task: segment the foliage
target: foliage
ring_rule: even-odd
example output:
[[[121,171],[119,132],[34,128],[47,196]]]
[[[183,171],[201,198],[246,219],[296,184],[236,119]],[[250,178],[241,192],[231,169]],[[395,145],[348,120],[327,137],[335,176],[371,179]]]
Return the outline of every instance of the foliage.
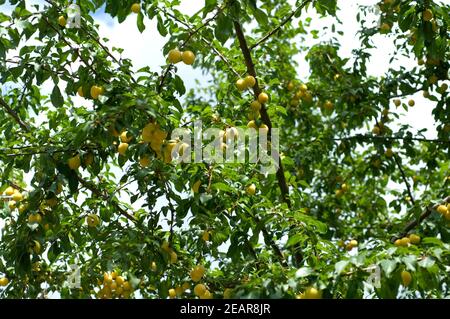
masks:
[[[77,0],[82,13],[81,28],[67,28],[60,19],[70,1],[45,1],[32,7],[23,0],[10,0],[11,14],[0,13],[1,109],[0,119],[2,192],[14,189],[26,197],[14,205],[7,196],[0,217],[5,223],[0,242],[0,275],[10,280],[0,292],[4,298],[33,298],[56,291],[64,298],[112,297],[112,291],[99,286],[119,282],[108,278],[113,270],[127,279],[133,290],[116,291],[116,296],[153,298],[194,297],[194,285],[201,282],[215,298],[221,298],[228,287],[236,298],[312,298],[320,295],[325,298],[440,298],[449,296],[450,208],[436,205],[449,203],[450,167],[450,101],[448,92],[450,5],[427,0],[385,0],[380,3],[380,25],[373,21],[373,8],[361,6],[357,18],[361,26],[358,32],[359,48],[350,56],[340,56],[340,23],[336,0],[298,1],[293,6],[286,1],[252,0],[206,0],[202,10],[190,17],[177,10],[180,0],[141,1],[136,20],[141,33],[150,19],[156,21],[158,32],[169,40],[160,53],[166,55],[173,49],[195,52],[194,66],[209,74],[213,80],[187,92],[176,65],[168,63],[161,73],[148,67],[135,71],[131,60],[123,56],[121,48],[108,49],[91,14],[99,9],[118,19],[119,23],[132,18],[132,0]],[[281,129],[280,146],[283,172],[261,175],[258,164],[170,163],[166,156],[171,144],[165,134],[194,120],[221,129],[248,125],[249,105],[263,89],[271,98],[262,108],[257,123]],[[428,99],[436,125],[437,137],[432,141],[406,124],[396,126],[392,122],[399,117],[396,105],[414,113],[414,107],[398,100],[422,91]],[[382,36],[394,42],[397,51],[385,76],[377,78],[367,73],[375,37]],[[318,31],[310,29],[310,12],[336,19],[329,31],[332,40],[312,45],[303,41],[308,33],[318,37]],[[69,265],[77,263],[81,268],[81,290],[66,287]],[[249,73],[258,79],[253,91],[239,92],[234,83]],[[305,55],[311,73],[298,72],[295,56]],[[369,280],[374,266],[380,268],[381,286],[371,287]],[[203,265],[207,272],[194,283],[189,272],[197,265]],[[161,127],[145,141],[142,131],[151,121]],[[416,58],[418,65],[398,65],[404,56]],[[418,243],[397,240],[416,233],[422,240]],[[76,94],[85,96],[81,106],[73,101]],[[256,185],[256,195],[245,192],[250,184]],[[405,270],[413,276],[410,284],[406,279]]]

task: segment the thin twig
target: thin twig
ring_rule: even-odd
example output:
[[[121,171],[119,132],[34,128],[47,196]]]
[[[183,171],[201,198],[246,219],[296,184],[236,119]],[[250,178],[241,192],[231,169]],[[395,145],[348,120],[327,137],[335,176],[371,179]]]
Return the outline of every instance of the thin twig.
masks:
[[[117,203],[113,201],[111,196],[103,192],[96,188],[95,184],[91,182],[85,180],[80,176],[77,173],[77,178],[80,184],[82,184],[85,188],[89,190],[96,196],[106,201],[110,201],[115,208],[124,216],[131,221],[135,223],[137,221],[135,217],[127,212]]]
[[[412,204],[415,205],[415,201],[413,196],[412,191],[408,182],[407,179],[406,175],[403,169],[399,159],[397,155],[395,153],[394,156],[393,156],[397,166],[399,168],[404,184],[406,185],[407,191],[411,200]]]
[[[266,41],[278,31],[285,25],[300,11],[313,0],[307,0],[305,1],[304,1],[293,11],[275,28],[269,32],[254,44],[249,47],[250,50],[252,50]]]
[[[14,119],[18,124],[24,131],[28,132],[30,131],[30,127],[25,123],[21,120],[17,113],[8,105],[4,99],[0,97],[0,104],[6,111],[10,116],[14,118]]]
[[[390,141],[394,140],[411,141],[428,142],[433,143],[442,143],[446,144],[446,143],[450,144],[450,140],[435,139],[419,138],[415,137],[393,136],[381,136],[369,135],[357,134],[352,136],[338,137],[333,137],[332,139],[336,141],[349,140],[357,139],[366,140],[371,140]]]
[[[425,219],[429,216],[431,215],[432,211],[436,209],[439,205],[446,204],[450,203],[450,196],[449,196],[439,203],[436,204],[432,206],[427,207],[421,214],[418,218],[411,221],[407,224],[403,230],[398,236],[394,236],[391,240],[392,242],[407,235],[409,231],[410,231],[416,227]]]
[[[157,9],[161,11],[166,15],[173,19],[184,26],[189,31],[189,35],[187,39],[181,44],[180,48],[183,48],[193,36],[199,33],[199,31],[216,18],[220,12],[221,12],[225,9],[225,5],[224,7],[219,8],[214,16],[208,19],[199,27],[195,29],[187,23],[176,16],[172,14],[166,10],[162,8]],[[235,76],[239,76],[239,74],[233,67],[229,60],[209,41],[200,35],[200,39],[210,48],[214,51],[214,52],[227,66],[230,70]],[[173,67],[173,64],[169,64],[160,78],[161,78],[160,82],[157,89],[158,94],[161,93],[162,88],[167,77],[170,71]]]

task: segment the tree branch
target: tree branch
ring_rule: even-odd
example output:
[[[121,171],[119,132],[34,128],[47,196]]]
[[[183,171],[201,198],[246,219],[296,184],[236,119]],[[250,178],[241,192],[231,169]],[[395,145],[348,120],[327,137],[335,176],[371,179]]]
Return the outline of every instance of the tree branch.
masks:
[[[30,131],[30,127],[25,123],[21,120],[17,113],[10,107],[2,97],[0,97],[0,104],[6,111],[18,124],[24,131],[28,132]]]
[[[412,203],[415,204],[415,201],[413,196],[412,191],[408,182],[407,179],[406,175],[403,169],[399,159],[397,155],[395,153],[394,156],[393,156],[397,166],[399,168],[403,181],[406,186],[407,190],[408,193]]]
[[[112,198],[107,194],[102,192],[91,182],[85,180],[80,176],[77,173],[77,178],[80,184],[82,184],[85,188],[89,190],[96,196],[106,201],[108,201]],[[124,210],[119,204],[114,202],[115,201],[111,201],[112,204],[119,212],[121,214],[131,221],[135,223],[137,221],[135,217]]]
[[[234,21],[234,25],[237,37],[239,41],[240,47],[244,57],[247,68],[248,73],[253,76],[256,80],[256,84],[253,88],[253,92],[256,99],[261,92],[262,92],[259,86],[255,68],[246,40],[239,22]],[[278,182],[282,195],[283,201],[286,202],[289,207],[292,207],[289,199],[289,192],[287,184],[285,179],[283,166],[281,162],[281,158],[279,156],[279,167],[276,174]],[[282,265],[286,267],[287,265],[286,261],[280,249],[279,248],[270,236],[263,224],[262,226],[263,234],[265,239],[272,248],[277,256]],[[268,126],[269,130],[269,137],[271,136],[272,124],[264,104],[263,103],[260,112],[263,122]],[[255,221],[259,223],[259,219],[255,216]]]
[[[435,139],[419,138],[413,137],[391,136],[377,136],[371,135],[355,134],[357,135],[342,137],[333,137],[332,139],[336,141],[349,140],[357,139],[366,140],[370,140],[391,141],[393,140],[412,141],[426,142],[435,143],[450,144],[450,140]]]
[[[275,28],[269,32],[254,44],[248,48],[252,50],[266,41],[278,31],[285,25],[300,11],[313,0],[305,0],[293,11]]]
[[[432,211],[436,209],[439,205],[446,204],[450,203],[450,196],[449,196],[439,203],[432,206],[427,207],[421,214],[418,218],[413,220],[408,223],[400,234],[391,238],[391,242],[395,242],[396,239],[402,238],[407,235],[409,231],[410,231],[416,227],[425,219],[429,216],[431,215]]]
[[[201,26],[196,29],[192,28],[189,24],[180,19],[166,10],[162,8],[157,9],[163,12],[163,13],[184,26],[188,30],[190,31],[188,37],[180,46],[180,48],[184,48],[191,38],[196,34],[203,28],[212,21],[224,10],[226,6],[222,6],[224,7],[219,8],[214,16],[206,20]],[[239,76],[239,73],[235,70],[230,62],[219,50],[215,48],[213,44],[202,36],[200,36],[201,41],[203,41],[208,47],[212,49],[215,54],[225,63],[230,70],[235,76]],[[160,84],[159,84],[157,89],[158,95],[161,91],[164,83],[169,73],[173,66],[173,64],[168,65],[163,74],[160,78],[161,78]]]
[[[255,68],[253,60],[240,24],[238,21],[234,21],[235,30],[239,41],[240,47],[244,57],[247,68],[248,74],[252,75],[256,79],[256,83],[253,89],[255,99],[257,99],[259,95],[262,91],[259,85]],[[281,161],[281,159],[279,156],[279,167],[276,174],[278,182],[282,195],[283,201],[286,202],[290,209],[291,205],[289,198],[289,188],[288,188],[284,173],[284,168]],[[271,137],[272,128],[272,124],[270,119],[265,105],[263,104],[260,111],[261,117],[264,123],[268,126],[269,130],[268,136]]]

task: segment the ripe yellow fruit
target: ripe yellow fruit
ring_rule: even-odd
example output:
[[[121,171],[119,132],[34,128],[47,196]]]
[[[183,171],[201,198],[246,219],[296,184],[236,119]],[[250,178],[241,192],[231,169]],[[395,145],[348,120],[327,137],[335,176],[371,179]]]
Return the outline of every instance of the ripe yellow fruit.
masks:
[[[23,213],[27,208],[27,206],[23,204],[21,204],[18,208],[19,213]]]
[[[403,270],[401,273],[402,285],[405,287],[409,286],[412,280],[412,276],[411,276],[410,272]]]
[[[231,299],[233,291],[231,288],[226,288],[224,291],[223,295],[223,299]]]
[[[77,91],[77,92],[80,97],[84,97],[83,87],[80,86]]]
[[[201,284],[197,284],[194,288],[194,294],[199,297],[204,295],[207,290],[205,285]]]
[[[342,197],[344,194],[343,190],[341,189],[339,189],[335,191],[335,196],[338,198]]]
[[[299,88],[301,92],[302,91],[304,94],[308,89],[308,88],[306,84],[301,84]]]
[[[411,107],[413,107],[415,105],[415,101],[411,99],[411,100],[408,101],[408,105]]]
[[[123,285],[125,281],[123,277],[121,276],[117,276],[115,280],[118,286],[122,286]]]
[[[56,207],[58,203],[58,201],[56,197],[54,197],[47,199],[46,202],[49,207]]]
[[[191,51],[186,51],[182,52],[182,61],[187,65],[191,65],[193,64],[195,60],[195,56],[193,52]]]
[[[444,216],[446,220],[450,220],[450,211],[448,207],[447,209],[448,211]]]
[[[112,277],[109,273],[105,272],[104,274],[104,278],[103,280],[104,284],[110,284],[112,281]]]
[[[140,4],[138,3],[134,3],[133,5],[132,3],[131,10],[132,12],[136,14],[138,14],[140,12],[141,8]]]
[[[447,214],[448,210],[446,206],[444,205],[439,205],[436,210],[439,213],[443,215]]]
[[[419,236],[415,234],[411,234],[409,235],[409,239],[412,245],[413,244],[419,244],[421,240],[420,236]]]
[[[33,240],[33,250],[35,254],[39,254],[41,251],[41,246],[40,242],[36,241],[38,240]]]
[[[31,224],[36,223],[40,223],[42,220],[42,218],[40,214],[32,214],[28,216],[28,222]]]
[[[178,286],[175,288],[176,296],[181,296],[184,292],[184,290],[182,286]]]
[[[404,238],[400,239],[399,245],[403,247],[407,247],[409,245],[410,241],[411,240],[407,237],[402,237]]]
[[[303,299],[321,299],[321,292],[316,288],[312,287],[308,287],[305,291],[303,295]]]
[[[245,85],[249,88],[254,87],[256,84],[256,80],[253,76],[249,75],[245,77],[244,80]]]
[[[86,217],[86,221],[89,227],[97,227],[99,225],[100,221],[100,219],[98,215],[94,214],[90,214]]]
[[[131,285],[128,281],[124,281],[123,283],[123,287],[124,291],[130,291],[132,289]]]
[[[8,278],[4,277],[3,277],[1,278],[0,279],[0,286],[4,286],[3,287],[8,285],[9,281]]]
[[[116,282],[114,281],[112,282],[111,282],[109,286],[112,291],[115,291],[118,287]]]
[[[247,125],[248,129],[249,128],[257,129],[257,126],[254,120],[250,121]]]
[[[295,84],[291,81],[290,80],[287,86],[287,90],[289,91],[291,91],[295,88]]]
[[[245,83],[244,79],[238,79],[236,82],[236,86],[239,91],[242,91],[246,89],[247,88],[246,81]]]
[[[68,164],[69,168],[73,170],[77,170],[81,165],[81,161],[79,153],[78,155],[77,155],[73,157],[68,160]]]
[[[389,149],[386,149],[385,153],[386,157],[392,157],[393,155],[394,154],[392,149],[391,148],[387,148]]]
[[[426,21],[431,21],[433,18],[433,13],[430,9],[426,9],[423,13],[423,20]]]
[[[103,92],[104,91],[103,88],[95,85],[93,86],[92,86],[90,90],[90,94],[93,99],[98,99],[98,98]]]
[[[151,270],[154,272],[158,271],[157,270],[157,266],[155,262],[153,261],[151,264]]]
[[[304,102],[309,104],[313,102],[313,97],[311,93],[312,92],[306,91],[308,92],[305,92],[302,98]]]
[[[391,26],[387,23],[383,23],[380,27],[380,30],[383,32],[387,32],[391,30]]]
[[[12,210],[16,208],[16,201],[12,200],[8,202],[8,206],[10,210]]]
[[[61,27],[65,27],[67,23],[67,22],[64,16],[59,16],[58,19],[58,23]]]
[[[261,134],[265,134],[267,135],[269,130],[268,126],[266,124],[262,124],[259,128],[259,133]]]
[[[12,199],[17,202],[19,202],[23,200],[23,196],[21,192],[17,191],[16,190],[12,196]]]
[[[332,102],[327,100],[324,104],[324,108],[328,111],[331,111],[332,110],[334,106]]]
[[[206,290],[203,294],[199,296],[201,300],[202,299],[211,299],[213,298],[213,294],[208,290]]]
[[[168,56],[167,58],[170,63],[174,64],[178,63],[182,61],[182,52],[181,52],[177,49],[173,49],[169,51]]]
[[[374,126],[373,130],[372,128],[372,133],[376,135],[380,135],[381,131],[379,127],[378,126]]]
[[[170,298],[172,299],[176,298],[177,294],[176,295],[176,290],[172,288],[173,289],[169,289],[168,293]]]
[[[256,191],[256,187],[255,184],[250,184],[252,185],[249,185],[246,189],[247,194],[252,196],[255,195]]]
[[[128,143],[120,143],[118,147],[118,151],[120,155],[124,156],[126,154],[126,150],[127,151],[129,146]]]
[[[438,81],[438,77],[437,76],[433,74],[434,75],[432,75],[428,78],[428,82],[433,85],[434,83],[435,85]]]
[[[251,108],[253,112],[258,112],[260,111],[262,106],[261,107],[261,103],[257,100],[254,100],[250,105]]]
[[[195,282],[199,282],[204,275],[205,271],[205,269],[203,265],[197,265],[191,270],[190,275],[191,279]]]
[[[210,233],[208,231],[204,231],[202,234],[202,239],[203,241],[208,242],[210,238]]]
[[[145,168],[149,166],[151,162],[150,156],[146,155],[145,155],[140,158],[139,163],[141,167]]]
[[[401,246],[401,239],[396,239],[394,243],[395,246]]]
[[[268,102],[269,98],[269,96],[264,92],[263,92],[258,95],[258,101],[262,104],[266,104]]]
[[[349,188],[348,184],[344,183],[341,185],[341,187],[342,191],[347,192]]]
[[[192,191],[195,193],[198,193],[199,189],[201,185],[201,181],[199,180],[195,182],[192,187]]]
[[[15,193],[15,189],[13,187],[9,186],[9,188],[8,186],[4,192],[5,195],[7,196],[11,196]]]
[[[350,250],[358,246],[358,242],[357,241],[353,239],[354,240],[350,240],[350,241],[347,245],[347,249]]]
[[[176,252],[172,251],[170,253],[170,263],[172,263],[172,264],[177,262],[178,258]]]
[[[401,105],[401,100],[397,99],[394,100],[394,104],[397,108],[398,107]]]
[[[133,138],[130,134],[129,135],[127,131],[123,131],[120,136],[120,138],[121,142],[125,143],[129,143],[132,139]]]
[[[238,138],[239,136],[239,132],[236,127],[229,127],[231,128],[227,128],[223,137],[223,141],[226,142],[228,140],[234,140]]]

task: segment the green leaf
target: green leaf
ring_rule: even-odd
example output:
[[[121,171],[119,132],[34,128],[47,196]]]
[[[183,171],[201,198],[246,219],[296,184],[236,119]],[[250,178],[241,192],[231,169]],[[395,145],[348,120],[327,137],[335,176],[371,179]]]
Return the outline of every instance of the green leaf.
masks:
[[[345,269],[349,263],[349,261],[347,260],[343,260],[338,262],[335,264],[335,271],[337,274],[341,274]]]
[[[390,275],[395,269],[397,265],[397,262],[393,260],[382,260],[380,263],[381,266],[386,276],[386,277],[390,277]]]
[[[137,24],[138,30],[142,33],[145,29],[146,27],[144,23],[144,16],[142,12],[141,11],[138,15],[137,20]]]
[[[423,268],[428,268],[426,269],[433,267],[435,263],[435,260],[427,256],[418,262],[418,265]]]
[[[58,85],[55,85],[52,91],[51,96],[51,101],[53,105],[57,108],[59,108],[63,106],[64,104],[64,100]]]
[[[307,277],[313,273],[314,272],[312,268],[308,267],[302,267],[296,271],[295,276],[297,278],[302,278]]]
[[[160,15],[158,15],[157,18],[157,29],[162,36],[165,37],[167,34],[168,33],[166,27],[165,27],[162,19]]]

